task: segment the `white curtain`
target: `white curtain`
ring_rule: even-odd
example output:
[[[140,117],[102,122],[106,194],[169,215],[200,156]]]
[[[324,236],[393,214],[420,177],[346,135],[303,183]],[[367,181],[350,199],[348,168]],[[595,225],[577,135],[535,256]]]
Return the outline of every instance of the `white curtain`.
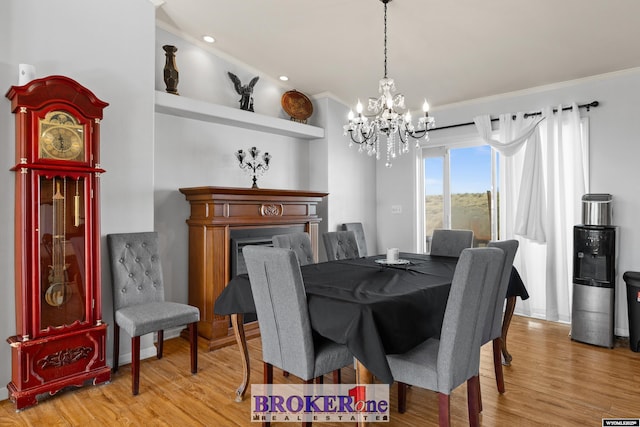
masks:
[[[519,150],[510,156],[500,156],[500,230],[502,239],[516,238],[521,242],[515,264],[518,269],[529,292],[530,299],[519,303],[519,312],[556,321],[570,322],[571,312],[573,224],[580,223],[581,196],[588,192],[588,133],[582,130],[578,106],[573,104],[571,110],[563,111],[561,106],[556,107],[557,112],[551,107],[543,108],[538,127],[529,119],[524,119],[522,114],[516,114],[516,120],[512,120],[511,113],[500,118],[499,141],[512,141],[518,139],[533,125],[535,129],[527,140],[525,150]],[[481,136],[486,140],[486,131],[479,130]]]
[[[541,243],[546,241],[544,214],[546,210],[544,184],[542,178],[542,157],[539,139],[536,127],[545,117],[541,117],[536,120],[529,120],[528,124],[524,125],[524,113],[519,113],[514,116],[516,126],[511,126],[512,114],[504,114],[500,116],[501,142],[491,138],[491,121],[488,115],[477,117],[473,120],[483,140],[504,156],[510,157],[518,153],[528,140],[521,179],[520,190],[518,200],[518,206],[515,217],[515,234],[522,236]]]

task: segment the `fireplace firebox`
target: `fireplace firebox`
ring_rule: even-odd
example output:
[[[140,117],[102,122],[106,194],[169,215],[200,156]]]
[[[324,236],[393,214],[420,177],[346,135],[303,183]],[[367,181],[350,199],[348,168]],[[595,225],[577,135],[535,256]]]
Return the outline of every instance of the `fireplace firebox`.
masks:
[[[232,278],[238,275],[247,273],[246,266],[242,253],[243,246],[251,245],[272,246],[272,239],[273,235],[301,232],[305,231],[304,225],[278,228],[264,228],[232,229],[230,232],[230,243],[231,275]]]

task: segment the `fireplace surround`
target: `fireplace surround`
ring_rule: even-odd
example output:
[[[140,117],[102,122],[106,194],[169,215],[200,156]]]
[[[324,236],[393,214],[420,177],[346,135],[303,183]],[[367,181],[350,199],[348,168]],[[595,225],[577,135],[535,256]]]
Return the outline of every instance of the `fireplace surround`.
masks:
[[[235,343],[234,333],[230,327],[228,316],[220,316],[213,313],[214,302],[234,274],[242,273],[242,259],[237,259],[238,252],[244,244],[270,244],[271,235],[303,231],[309,233],[313,247],[315,262],[318,262],[318,230],[321,219],[317,214],[317,207],[328,193],[291,190],[233,188],[223,187],[192,187],[179,189],[190,204],[190,215],[187,220],[189,237],[189,304],[199,307],[201,319],[198,328],[199,334],[211,350]],[[250,338],[260,334],[256,322],[245,326],[246,337]]]

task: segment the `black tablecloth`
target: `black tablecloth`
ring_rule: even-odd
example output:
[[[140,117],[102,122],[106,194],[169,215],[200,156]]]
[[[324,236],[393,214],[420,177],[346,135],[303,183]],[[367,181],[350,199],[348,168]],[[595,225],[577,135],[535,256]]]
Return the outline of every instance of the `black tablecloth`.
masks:
[[[386,360],[385,354],[403,353],[430,337],[439,336],[450,285],[458,258],[402,253],[401,258],[411,262],[407,265],[387,267],[378,264],[374,261],[385,257],[379,256],[307,265],[301,267],[307,297],[312,328],[321,335],[348,346],[357,359],[383,382],[392,383],[393,379]],[[214,312],[219,315],[239,313],[255,313],[255,307],[247,274],[241,275],[231,280],[215,302]],[[528,296],[516,271],[512,276],[513,288],[511,292],[518,296]]]

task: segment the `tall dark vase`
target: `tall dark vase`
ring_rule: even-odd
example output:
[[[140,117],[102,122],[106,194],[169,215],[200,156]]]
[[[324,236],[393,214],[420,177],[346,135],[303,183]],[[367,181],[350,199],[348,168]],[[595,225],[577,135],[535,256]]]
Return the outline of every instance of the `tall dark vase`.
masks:
[[[175,46],[169,45],[164,45],[163,49],[165,52],[166,60],[164,68],[164,80],[166,87],[166,92],[174,94],[179,95],[177,88],[179,80],[179,73],[176,65],[175,54],[178,50]]]

